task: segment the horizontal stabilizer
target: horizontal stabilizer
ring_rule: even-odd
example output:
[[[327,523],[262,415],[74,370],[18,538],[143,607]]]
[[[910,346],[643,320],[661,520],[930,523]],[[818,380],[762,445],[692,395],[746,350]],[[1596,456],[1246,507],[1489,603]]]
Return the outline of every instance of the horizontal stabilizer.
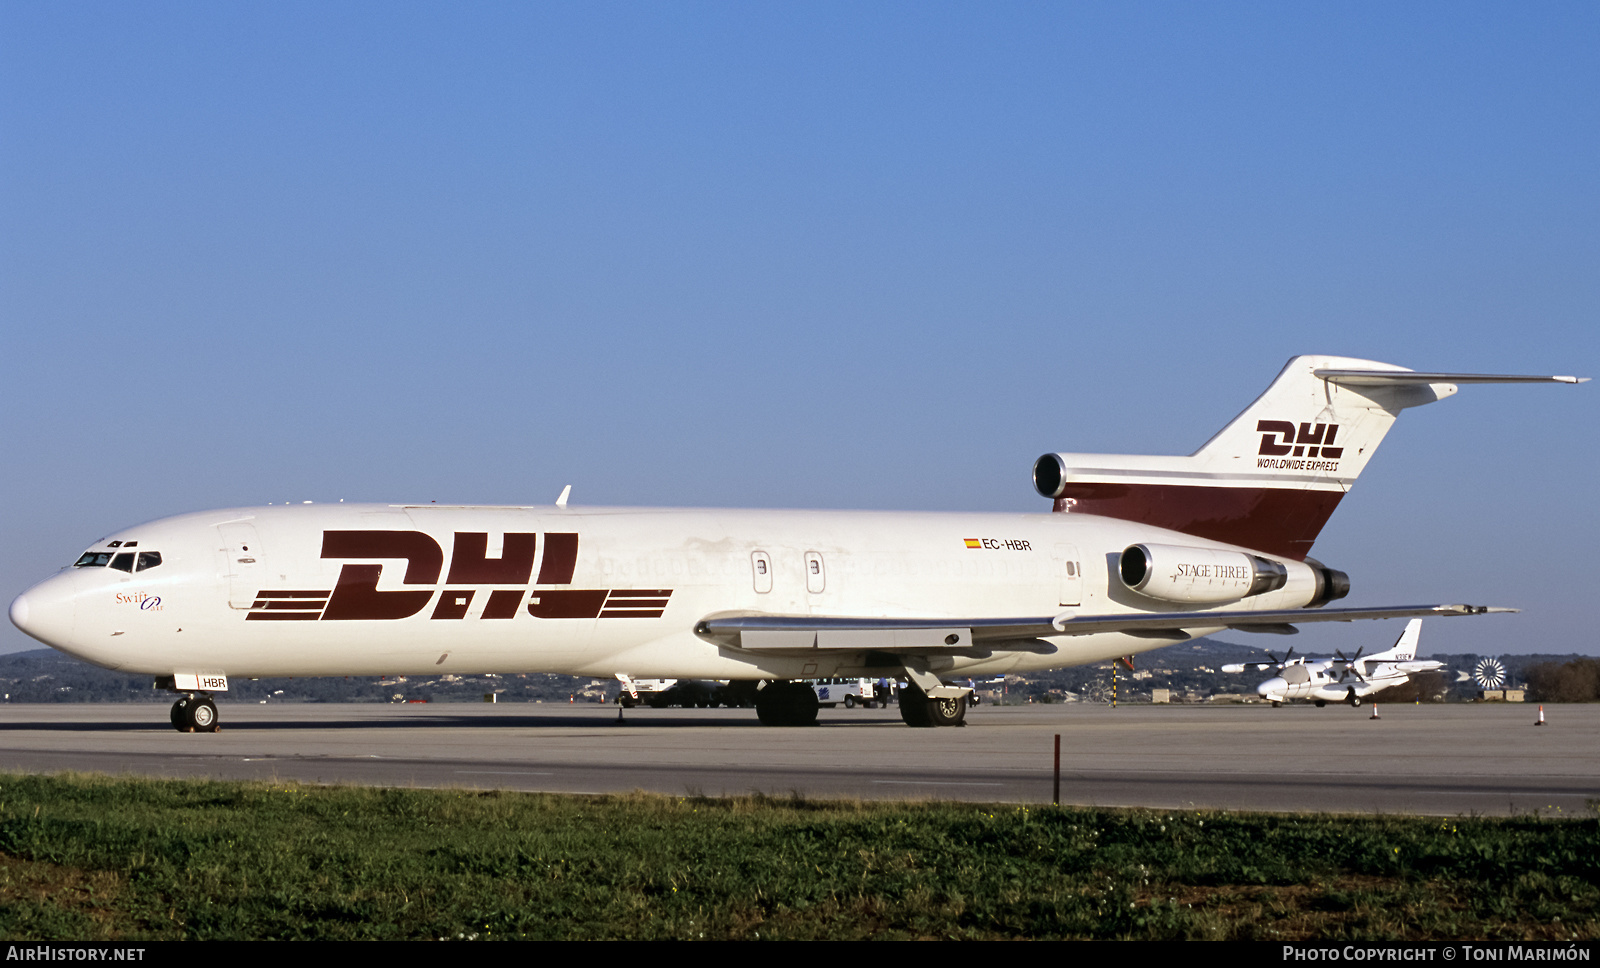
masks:
[[[1588,382],[1590,378],[1560,375],[1511,375],[1348,369],[1314,369],[1313,374],[1332,383],[1349,386],[1386,386],[1442,383],[1455,384],[1522,383],[1563,383],[1574,384]]]

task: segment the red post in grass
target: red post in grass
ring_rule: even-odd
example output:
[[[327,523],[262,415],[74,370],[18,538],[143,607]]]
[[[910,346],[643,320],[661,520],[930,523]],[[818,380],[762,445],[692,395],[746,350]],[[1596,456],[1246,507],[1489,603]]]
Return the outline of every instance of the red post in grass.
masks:
[[[1061,741],[1060,734],[1054,734],[1054,764],[1053,805],[1059,806],[1060,802],[1060,755]]]

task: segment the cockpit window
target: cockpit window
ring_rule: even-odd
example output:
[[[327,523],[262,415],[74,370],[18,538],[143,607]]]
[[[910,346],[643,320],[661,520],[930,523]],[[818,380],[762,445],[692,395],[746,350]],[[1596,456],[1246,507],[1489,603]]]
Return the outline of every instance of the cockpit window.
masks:
[[[75,562],[74,567],[109,567],[131,573],[136,570],[141,572],[161,565],[163,560],[160,552],[152,551],[128,552],[96,551],[87,551]],[[127,547],[129,543],[122,546]]]

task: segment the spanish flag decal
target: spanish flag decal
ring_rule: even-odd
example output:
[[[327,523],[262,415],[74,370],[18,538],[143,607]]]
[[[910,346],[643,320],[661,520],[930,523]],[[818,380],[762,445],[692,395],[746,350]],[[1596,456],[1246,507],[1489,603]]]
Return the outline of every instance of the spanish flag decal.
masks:
[[[964,539],[966,548],[973,549],[977,549],[981,548],[981,544],[980,539],[972,538]]]

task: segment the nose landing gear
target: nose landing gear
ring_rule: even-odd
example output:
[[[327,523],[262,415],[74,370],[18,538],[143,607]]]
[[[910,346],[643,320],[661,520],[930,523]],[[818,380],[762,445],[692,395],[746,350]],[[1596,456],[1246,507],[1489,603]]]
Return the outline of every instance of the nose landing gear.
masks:
[[[170,716],[173,727],[180,732],[217,732],[219,728],[217,708],[208,695],[188,695],[177,700],[172,707]]]

